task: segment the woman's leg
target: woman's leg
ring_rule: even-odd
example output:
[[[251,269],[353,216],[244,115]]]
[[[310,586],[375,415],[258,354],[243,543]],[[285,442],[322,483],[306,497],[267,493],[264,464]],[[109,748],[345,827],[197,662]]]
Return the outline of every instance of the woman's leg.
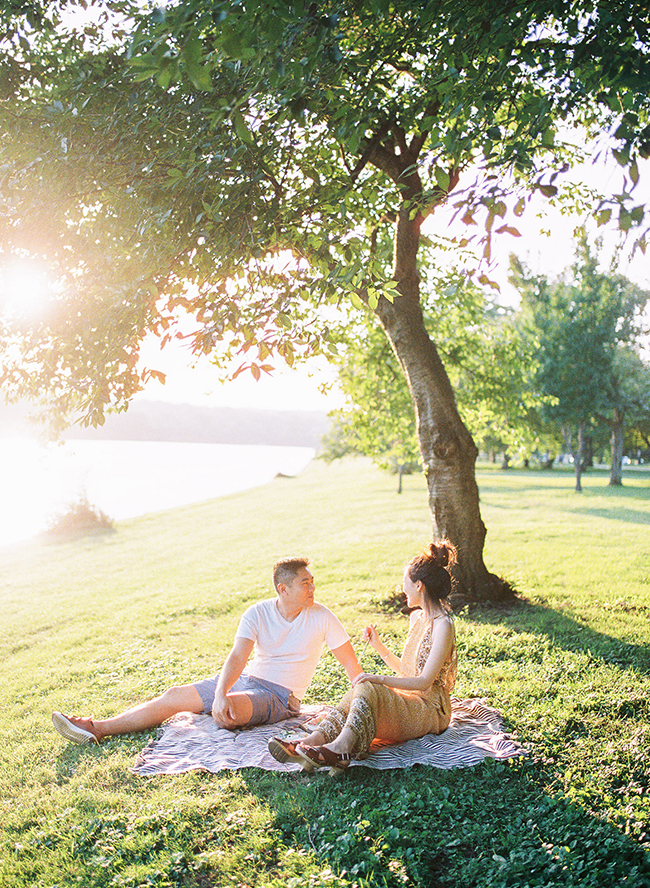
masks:
[[[310,746],[319,746],[333,741],[340,733],[344,727],[349,710],[351,701],[353,697],[353,691],[351,688],[343,697],[338,704],[319,724],[310,734],[300,740],[302,744]]]
[[[336,753],[355,753],[361,755],[366,754],[376,733],[376,685],[365,682],[351,689],[345,696],[334,711],[319,725],[318,730],[302,740],[301,744],[308,746],[324,746]]]
[[[421,695],[405,693],[367,682],[354,686],[345,723],[334,737],[323,744],[336,753],[351,753],[362,756],[368,752],[375,737],[391,743],[399,743],[431,733],[441,733],[448,726],[451,714],[449,695],[441,689],[436,689],[425,699]]]

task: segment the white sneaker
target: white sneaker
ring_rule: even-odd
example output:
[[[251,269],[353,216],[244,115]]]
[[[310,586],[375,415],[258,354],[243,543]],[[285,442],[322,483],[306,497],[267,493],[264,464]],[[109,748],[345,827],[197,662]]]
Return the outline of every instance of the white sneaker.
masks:
[[[73,717],[67,717],[59,712],[55,711],[52,715],[52,721],[55,728],[62,736],[68,740],[78,744],[89,744],[98,743],[98,737],[90,730],[83,727],[81,723],[86,722],[92,725],[91,719],[84,719]]]

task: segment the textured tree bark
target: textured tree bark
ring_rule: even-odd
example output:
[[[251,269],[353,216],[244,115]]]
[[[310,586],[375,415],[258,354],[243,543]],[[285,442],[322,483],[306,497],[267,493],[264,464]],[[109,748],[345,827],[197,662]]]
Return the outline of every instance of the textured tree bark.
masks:
[[[620,409],[614,408],[614,417],[612,422],[611,447],[612,457],[609,484],[611,486],[622,486],[622,466],[624,439],[623,427],[624,421],[624,414]]]
[[[412,219],[407,207],[403,207],[398,216],[395,239],[394,273],[400,295],[393,303],[382,298],[376,312],[405,374],[414,402],[419,440],[425,474],[427,479],[434,538],[448,538],[458,547],[459,559],[454,573],[458,592],[475,600],[498,600],[513,595],[509,585],[488,571],[483,560],[483,548],[486,532],[479,510],[479,494],[475,476],[475,463],[478,452],[472,437],[459,416],[452,387],[435,345],[427,333],[421,308],[416,258],[421,218]]]

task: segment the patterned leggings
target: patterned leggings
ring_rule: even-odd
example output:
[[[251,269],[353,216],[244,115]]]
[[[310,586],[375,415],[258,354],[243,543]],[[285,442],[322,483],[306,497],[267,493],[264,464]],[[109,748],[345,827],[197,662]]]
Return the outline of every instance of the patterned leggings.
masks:
[[[333,741],[346,726],[356,736],[352,751],[360,758],[367,754],[373,740],[377,737],[388,742],[397,743],[431,733],[440,734],[448,727],[451,715],[451,703],[448,692],[436,685],[425,695],[400,692],[387,687],[369,682],[361,682],[346,693],[337,706],[319,725],[318,729],[325,737],[325,744]]]

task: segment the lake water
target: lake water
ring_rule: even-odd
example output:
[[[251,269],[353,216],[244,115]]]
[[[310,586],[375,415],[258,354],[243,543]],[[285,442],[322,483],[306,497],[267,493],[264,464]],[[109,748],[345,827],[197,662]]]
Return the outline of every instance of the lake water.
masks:
[[[268,483],[278,474],[294,475],[302,471],[315,455],[313,448],[242,445],[127,441],[68,441],[64,445],[47,448],[28,438],[0,438],[0,546],[31,538],[46,526],[48,519],[66,510],[67,506],[83,496],[113,519],[118,520],[213,498]]]

